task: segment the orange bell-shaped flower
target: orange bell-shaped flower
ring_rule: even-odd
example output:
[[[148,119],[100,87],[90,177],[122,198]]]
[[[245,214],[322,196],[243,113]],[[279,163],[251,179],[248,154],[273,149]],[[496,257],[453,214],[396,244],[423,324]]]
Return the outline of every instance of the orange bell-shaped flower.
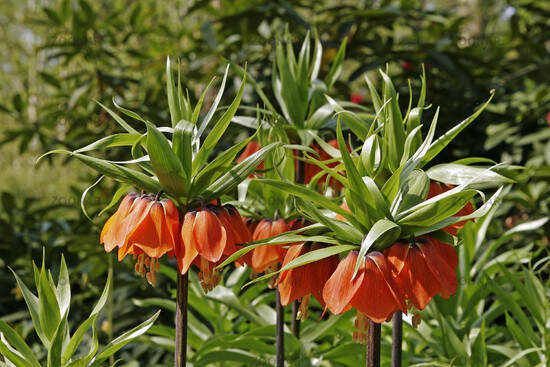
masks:
[[[430,184],[430,188],[428,194],[427,199],[431,198],[444,193],[452,189],[454,186],[438,182],[432,181]],[[459,221],[442,229],[451,235],[456,236],[458,231],[464,227],[466,221]],[[472,203],[468,202],[465,206],[452,216],[465,216],[470,214],[474,212],[474,208]]]
[[[266,245],[257,247],[253,250],[251,262],[251,266],[256,273],[262,273],[269,267],[281,263],[284,258],[286,251],[283,247],[285,245]],[[264,219],[257,224],[251,239],[255,241],[264,239],[287,232],[289,230],[286,223],[282,218],[274,221]]]
[[[220,281],[214,268],[216,264],[232,254],[238,249],[235,245],[250,241],[252,237],[236,208],[230,205],[220,206],[209,204],[201,209],[194,211],[190,211],[185,214],[181,230],[181,245],[175,248],[175,254],[181,274],[185,274],[193,263],[200,268],[199,276],[205,290],[211,290]]]
[[[302,303],[298,317],[304,319],[307,317],[307,307],[311,293],[323,306],[324,302],[322,295],[322,291],[326,282],[338,266],[339,257],[334,255],[329,257],[297,267],[280,273],[277,280],[277,286],[280,293],[281,300],[281,304],[285,306],[302,297]],[[283,262],[283,267],[291,261],[311,251],[326,247],[326,245],[318,244],[300,244],[289,247]]]
[[[416,243],[412,244],[398,242],[384,251],[393,273],[396,285],[407,299],[417,308],[421,310],[425,308],[429,301],[437,294],[447,299],[456,292],[457,282],[456,270],[458,263],[457,254],[453,246],[438,241],[428,236],[416,238]]]
[[[323,298],[329,310],[335,314],[339,314],[349,310],[353,307],[377,323],[388,321],[396,310],[407,311],[404,299],[393,281],[391,271],[384,255],[379,252],[372,252],[366,255],[361,264],[355,278],[352,280],[354,270],[358,255],[358,251],[351,251],[345,258],[340,261],[336,270],[327,281],[323,290]]]
[[[103,228],[100,235],[100,243],[103,244],[106,252],[111,252],[115,247],[119,247],[123,245],[127,236],[138,217],[134,215],[134,223],[130,223],[127,219],[130,213],[135,207],[134,203],[140,196],[136,193],[130,193],[124,197],[115,213],[108,219]],[[122,225],[123,221],[125,225]]]
[[[138,257],[135,270],[154,286],[156,282],[156,271],[158,271],[158,259],[165,254],[173,252],[175,248],[179,247],[180,235],[180,229],[179,214],[173,202],[167,199],[158,200],[158,197],[151,195],[144,195],[130,194],[125,197],[116,213],[106,223],[102,231],[100,239],[107,251],[111,251],[114,247],[118,247],[118,258],[120,262],[128,254]]]

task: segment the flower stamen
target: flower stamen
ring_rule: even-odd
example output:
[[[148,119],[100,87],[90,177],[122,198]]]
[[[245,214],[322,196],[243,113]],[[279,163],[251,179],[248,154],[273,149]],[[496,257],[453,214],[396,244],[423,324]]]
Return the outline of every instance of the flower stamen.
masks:
[[[357,316],[355,322],[355,326],[357,330],[353,334],[353,341],[357,343],[366,344],[368,332],[369,319],[366,315],[358,311]]]

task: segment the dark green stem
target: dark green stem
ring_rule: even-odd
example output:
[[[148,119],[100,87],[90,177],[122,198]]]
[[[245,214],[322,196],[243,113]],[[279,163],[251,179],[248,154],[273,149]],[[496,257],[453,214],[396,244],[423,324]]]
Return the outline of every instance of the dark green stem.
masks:
[[[188,322],[187,317],[188,295],[188,273],[181,275],[178,271],[177,280],[177,289],[176,312],[175,329],[176,333],[175,342],[175,358],[174,367],[182,367],[186,366],[187,338],[187,324]]]
[[[297,300],[292,303],[292,315],[291,328],[294,335],[298,338],[299,338],[300,332],[300,320],[297,320],[297,315],[299,307],[299,301]]]
[[[284,309],[281,303],[280,298],[280,294],[277,288],[276,291],[276,367],[284,367]]]
[[[402,363],[402,311],[396,311],[393,317],[392,342],[392,358],[391,367],[401,367]]]
[[[367,367],[380,367],[380,346],[381,328],[381,324],[376,323],[369,319],[369,324],[367,342]]]

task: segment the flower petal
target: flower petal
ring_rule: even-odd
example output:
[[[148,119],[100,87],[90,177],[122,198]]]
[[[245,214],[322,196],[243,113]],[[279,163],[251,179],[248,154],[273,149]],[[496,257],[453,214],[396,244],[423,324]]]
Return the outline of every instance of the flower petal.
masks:
[[[193,231],[194,224],[196,216],[196,212],[187,212],[184,217],[184,219],[181,231],[181,239],[179,246],[175,247],[175,253],[177,260],[178,266],[181,274],[185,274],[188,270],[193,261],[198,254],[194,238]]]
[[[351,251],[345,258],[341,260],[336,269],[327,281],[323,289],[322,295],[328,309],[335,314],[339,314],[348,310],[352,307],[350,303],[360,288],[365,276],[365,262],[363,261],[355,278],[352,280],[354,270],[358,255],[358,251]]]
[[[214,213],[207,209],[205,209],[198,212],[195,219],[193,230],[195,241],[199,254],[209,261],[214,262],[218,261],[221,257],[225,248],[227,240],[227,236],[226,231],[220,221]]]
[[[372,252],[367,255],[364,265],[364,277],[360,287],[351,301],[351,305],[359,311],[363,313],[375,322],[380,323],[390,319],[394,312],[400,309],[406,313],[406,305],[397,290],[392,280],[391,273],[384,256],[378,252]]]

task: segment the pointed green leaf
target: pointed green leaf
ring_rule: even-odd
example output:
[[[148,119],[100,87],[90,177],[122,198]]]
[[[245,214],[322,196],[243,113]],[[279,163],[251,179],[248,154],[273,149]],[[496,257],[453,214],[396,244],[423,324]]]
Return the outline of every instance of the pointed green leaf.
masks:
[[[23,357],[26,363],[22,366],[27,366],[40,367],[40,364],[34,355],[34,353],[19,334],[11,327],[6,323],[0,319],[0,331],[4,336],[9,344],[13,346]],[[4,354],[4,350],[0,350],[0,354],[5,356],[11,360],[10,355]],[[1,342],[0,340],[0,344],[4,344]]]
[[[70,281],[67,267],[63,253],[62,255],[58,282],[56,290],[56,294],[60,309],[61,316],[67,314],[69,309],[71,297]]]
[[[345,252],[348,252],[352,250],[356,250],[358,246],[352,245],[334,245],[310,251],[304,254],[299,256],[291,261],[279,270],[264,275],[254,279],[255,280],[250,281],[241,288],[244,288],[254,283],[267,279],[280,273],[281,272],[289,270],[317,261]],[[309,241],[319,241],[314,239]]]
[[[78,348],[87,332],[92,325],[95,324],[98,316],[97,314],[94,314],[89,317],[79,326],[70,339],[63,353],[62,360],[65,361],[69,361]]]
[[[141,136],[141,134],[135,133],[120,133],[118,134],[114,134],[100,139],[95,142],[88,145],[73,152],[80,153],[100,149],[123,146],[132,146]]]
[[[347,42],[347,38],[344,38],[341,44],[333,62],[331,68],[325,82],[327,86],[327,90],[331,88],[339,77],[341,73],[343,66],[343,62],[345,57],[345,53]]]
[[[183,172],[187,178],[187,182],[190,182],[192,171],[192,145],[194,124],[185,120],[180,120],[174,128],[174,133],[172,143],[173,150],[176,156],[180,160]]]
[[[101,103],[97,101],[96,101],[103,109],[107,111],[112,118],[128,132],[131,133],[139,134],[139,132],[132,127],[117,114],[113,111]]]
[[[48,278],[44,260],[40,272],[38,287],[39,316],[40,322],[47,338],[52,342],[61,320],[60,309],[55,295],[55,291],[52,286]]]
[[[168,102],[170,114],[171,118],[172,126],[175,126],[179,121],[183,119],[183,115],[179,101],[178,95],[173,78],[173,74],[171,68],[171,64],[170,59],[171,58],[167,57],[166,70],[166,82]]]
[[[210,154],[218,142],[225,132],[237,110],[240,104],[244,90],[246,79],[245,77],[242,82],[238,93],[234,100],[229,107],[221,117],[207,136],[201,146],[193,162],[193,175],[196,175],[208,158]],[[199,137],[200,135],[200,129],[199,131]]]
[[[265,158],[270,151],[282,145],[281,143],[274,143],[262,148],[236,165],[211,184],[199,195],[206,201],[208,201],[218,197],[234,189],[252,173]]]
[[[163,188],[178,197],[186,196],[187,188],[182,163],[172,149],[168,140],[154,125],[147,123],[147,129],[148,133],[147,140],[147,150],[149,154],[153,168]]]
[[[494,93],[491,93],[491,95],[487,101],[473,114],[464,120],[448,131],[431,144],[429,150],[422,159],[422,160],[418,168],[422,168],[425,164],[429,162],[436,156],[465,128],[479,116],[492,100]]]
[[[25,301],[33,322],[34,327],[43,344],[47,347],[49,346],[49,340],[46,336],[41,325],[40,320],[40,307],[38,299],[28,288],[25,284],[17,275],[14,271],[10,268],[15,278],[18,285],[22,292],[23,297]],[[37,276],[36,281],[36,286],[38,287],[39,280]]]
[[[377,250],[381,250],[394,243],[398,239],[401,232],[400,226],[386,219],[379,219],[372,227],[362,241],[361,246],[355,267],[353,277],[355,277],[358,271],[360,266],[371,247],[375,247]]]
[[[157,312],[143,323],[124,333],[112,341],[94,358],[92,366],[99,366],[101,362],[105,360],[127,344],[136,338],[144,334],[151,327],[158,317],[161,311],[157,311]]]
[[[486,168],[455,164],[441,164],[430,168],[426,173],[427,173],[430,179],[452,185],[461,185],[467,183],[472,187],[481,189],[497,187],[509,183],[514,183],[515,181]]]

